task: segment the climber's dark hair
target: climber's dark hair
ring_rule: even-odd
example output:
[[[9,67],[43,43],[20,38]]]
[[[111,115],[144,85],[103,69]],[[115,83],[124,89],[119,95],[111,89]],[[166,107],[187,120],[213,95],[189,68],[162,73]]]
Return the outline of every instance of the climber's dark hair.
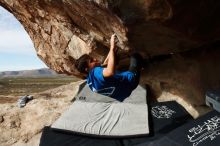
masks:
[[[88,64],[91,57],[87,54],[85,54],[80,57],[80,58],[76,60],[75,65],[76,69],[81,73],[87,73],[86,69],[88,69]]]

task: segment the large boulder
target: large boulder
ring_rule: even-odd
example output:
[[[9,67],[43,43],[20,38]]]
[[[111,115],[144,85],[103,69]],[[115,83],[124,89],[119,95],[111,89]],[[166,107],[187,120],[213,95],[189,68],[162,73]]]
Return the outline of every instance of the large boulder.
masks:
[[[219,62],[219,47],[215,45],[205,45],[211,43],[211,41],[219,39],[220,35],[220,19],[218,19],[220,1],[216,0],[171,0],[140,0],[136,1],[132,0],[30,0],[21,0],[17,1],[7,0],[0,0],[0,5],[12,13],[22,24],[30,36],[34,44],[38,56],[52,69],[60,73],[65,73],[71,75],[81,76],[74,66],[75,60],[85,53],[89,54],[102,61],[107,54],[109,46],[109,41],[111,34],[116,33],[119,40],[116,46],[119,48],[118,55],[122,63],[119,65],[127,65],[127,59],[130,52],[136,51],[140,53],[147,59],[156,60],[145,69],[142,74],[143,79],[142,82],[150,85],[155,97],[163,90],[171,92],[180,96],[187,101],[196,105],[204,104],[204,97],[205,91],[210,88],[220,89],[219,65],[215,62]]]

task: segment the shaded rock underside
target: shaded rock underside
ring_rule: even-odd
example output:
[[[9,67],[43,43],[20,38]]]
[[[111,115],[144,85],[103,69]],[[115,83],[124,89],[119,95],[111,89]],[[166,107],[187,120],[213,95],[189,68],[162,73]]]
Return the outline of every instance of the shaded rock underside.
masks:
[[[14,15],[22,24],[30,36],[34,44],[38,56],[52,69],[60,73],[65,73],[71,75],[81,76],[74,67],[74,62],[82,55],[86,53],[102,61],[108,53],[109,41],[111,34],[116,33],[119,40],[117,46],[119,49],[118,54],[120,61],[118,66],[127,66],[129,53],[136,51],[142,54],[145,59],[150,59],[149,66],[142,71],[142,83],[148,84],[152,90],[152,95],[155,97],[159,96],[162,91],[168,91],[181,97],[192,104],[199,105],[204,104],[204,99],[205,91],[209,89],[220,89],[220,68],[218,63],[220,59],[219,44],[218,40],[220,36],[220,20],[218,16],[220,9],[220,1],[216,0],[136,0],[49,0],[34,0],[30,1],[24,0],[17,1],[7,0],[0,0],[0,4]]]

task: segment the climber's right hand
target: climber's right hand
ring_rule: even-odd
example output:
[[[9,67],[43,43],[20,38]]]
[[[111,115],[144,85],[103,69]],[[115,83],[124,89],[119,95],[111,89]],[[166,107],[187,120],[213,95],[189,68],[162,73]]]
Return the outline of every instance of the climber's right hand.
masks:
[[[116,34],[114,34],[111,36],[110,43],[110,49],[114,51],[115,51],[115,44]]]

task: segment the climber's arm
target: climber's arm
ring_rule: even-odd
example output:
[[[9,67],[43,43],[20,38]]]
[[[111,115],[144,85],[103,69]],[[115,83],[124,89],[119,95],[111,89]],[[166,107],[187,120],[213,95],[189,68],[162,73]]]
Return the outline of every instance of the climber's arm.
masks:
[[[115,35],[112,35],[111,37],[110,46],[110,50],[107,57],[108,58],[107,61],[107,68],[106,66],[103,70],[103,76],[106,77],[110,77],[114,75],[115,71]]]
[[[110,51],[107,56],[102,65],[104,66],[108,64],[108,58],[109,60]]]

